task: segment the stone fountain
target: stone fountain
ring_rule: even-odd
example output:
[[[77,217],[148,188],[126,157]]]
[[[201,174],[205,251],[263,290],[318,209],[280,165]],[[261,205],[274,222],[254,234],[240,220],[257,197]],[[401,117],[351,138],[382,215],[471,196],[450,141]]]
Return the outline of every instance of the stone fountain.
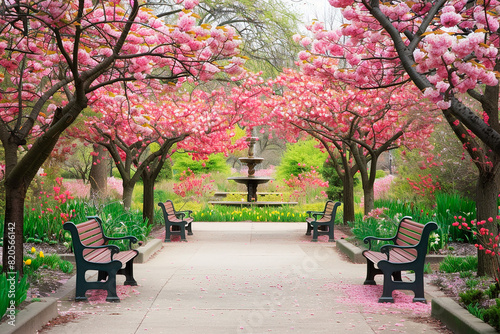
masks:
[[[255,177],[255,166],[261,163],[265,159],[258,157],[254,157],[254,146],[258,138],[256,137],[251,137],[246,139],[248,143],[248,156],[240,158],[239,159],[242,163],[248,166],[248,173],[246,177],[231,177],[227,180],[232,180],[236,182],[241,184],[245,184],[247,188],[247,202],[257,202],[257,188],[259,184],[263,184],[268,182],[274,179],[269,177]]]

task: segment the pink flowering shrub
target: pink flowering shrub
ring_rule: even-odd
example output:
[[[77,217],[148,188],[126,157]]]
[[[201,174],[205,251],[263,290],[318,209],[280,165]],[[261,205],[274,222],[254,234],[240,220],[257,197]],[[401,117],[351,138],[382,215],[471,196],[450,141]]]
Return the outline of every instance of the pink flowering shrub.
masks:
[[[461,230],[471,231],[478,241],[475,245],[480,251],[484,251],[493,266],[494,272],[494,277],[497,283],[500,284],[500,257],[499,248],[500,234],[491,232],[486,226],[487,220],[491,225],[495,220],[491,217],[486,220],[478,221],[474,220],[467,222],[466,218],[461,216],[455,217],[455,222],[451,225]],[[495,218],[500,220],[500,215]]]
[[[72,206],[72,201],[74,198],[70,192],[63,189],[63,178],[59,177],[55,178],[55,185],[45,184],[47,173],[41,173],[37,179],[37,188],[26,202],[26,207],[24,223],[24,235],[27,241],[31,238],[42,241],[62,240],[62,224],[70,220],[75,217],[76,211]]]
[[[63,185],[64,189],[68,191],[76,198],[88,198],[90,191],[90,184],[84,182],[80,179],[76,180],[68,180],[64,181]],[[122,180],[114,177],[107,177],[107,196],[112,198],[121,199],[123,192],[123,187]]]
[[[323,200],[327,198],[326,190],[329,185],[328,181],[324,181],[321,176],[312,165],[309,171],[301,173],[296,176],[292,174],[288,180],[283,180],[286,186],[285,189],[291,189],[292,193],[290,196],[290,200],[302,203],[308,203],[319,200]]]
[[[213,191],[213,184],[214,180],[210,179],[211,174],[206,174],[196,175],[189,168],[182,172],[179,179],[180,183],[174,183],[173,188],[174,193],[179,196],[183,198],[187,201],[191,200],[199,202],[202,198],[208,194]]]
[[[422,175],[419,174],[418,176],[421,180],[412,180],[409,178],[407,178],[408,183],[414,191],[417,196],[430,198],[434,199],[434,195],[436,191],[441,189],[440,183],[437,181],[438,177],[437,175],[433,177],[432,174]]]

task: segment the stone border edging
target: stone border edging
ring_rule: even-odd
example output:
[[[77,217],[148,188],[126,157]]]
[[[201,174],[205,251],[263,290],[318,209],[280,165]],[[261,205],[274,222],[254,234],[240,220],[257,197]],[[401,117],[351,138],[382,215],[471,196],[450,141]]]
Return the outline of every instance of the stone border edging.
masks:
[[[493,327],[473,315],[449,297],[435,297],[430,294],[433,297],[431,303],[431,316],[440,321],[455,333],[460,334],[488,334],[499,333]],[[365,263],[366,261],[362,255],[363,249],[351,243],[344,239],[340,239],[336,241],[336,247],[354,263]],[[444,259],[445,255],[428,255],[426,258],[426,263],[437,263]]]
[[[18,334],[35,333],[45,324],[54,318],[58,316],[57,302],[57,298],[51,297],[47,297],[38,302],[33,302],[28,305],[22,310],[16,314],[14,327],[6,322],[0,325],[0,333],[5,334]]]
[[[493,327],[471,314],[452,299],[448,297],[442,297],[440,298],[433,298],[431,305],[431,316],[439,320],[455,333],[458,334],[488,334],[499,333]]]
[[[337,240],[336,241],[336,247],[344,254],[349,258],[351,262],[356,263],[365,263],[366,261],[362,254],[362,249],[349,242],[344,239],[339,239]]]
[[[43,327],[47,323],[58,316],[57,300],[62,299],[70,299],[74,297],[76,281],[76,275],[68,280],[58,291],[53,297],[44,297],[38,302],[32,302],[16,314],[15,322],[15,326],[10,325],[6,322],[0,324],[0,333],[5,334],[16,334],[35,333]],[[145,263],[155,253],[162,248],[163,242],[159,239],[153,239],[137,249],[139,253],[134,262],[139,263]],[[64,254],[61,258],[74,263],[74,256],[71,254]]]

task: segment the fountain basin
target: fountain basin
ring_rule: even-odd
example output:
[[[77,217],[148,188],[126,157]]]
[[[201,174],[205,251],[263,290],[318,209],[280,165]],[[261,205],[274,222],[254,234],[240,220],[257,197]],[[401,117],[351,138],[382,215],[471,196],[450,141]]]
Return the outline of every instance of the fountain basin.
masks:
[[[273,180],[273,178],[267,177],[259,177],[249,176],[247,177],[232,177],[228,178],[228,180],[232,180],[236,182],[241,184],[245,184],[247,187],[247,202],[256,202],[257,200],[257,188],[259,184],[263,184]]]

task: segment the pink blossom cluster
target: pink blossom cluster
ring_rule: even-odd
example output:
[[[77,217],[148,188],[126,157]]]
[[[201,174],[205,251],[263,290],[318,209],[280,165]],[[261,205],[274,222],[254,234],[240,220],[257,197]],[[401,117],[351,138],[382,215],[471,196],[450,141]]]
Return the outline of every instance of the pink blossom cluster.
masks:
[[[330,0],[330,5],[342,9],[342,14],[348,23],[332,31],[326,30],[322,22],[314,22],[307,27],[313,36],[294,36],[294,40],[305,49],[299,53],[299,64],[306,74],[354,83],[359,86],[372,87],[405,81],[406,77],[399,72],[400,59],[393,41],[389,36],[388,29],[394,27],[401,36],[401,40],[413,54],[414,68],[426,77],[429,83],[424,95],[441,108],[448,109],[451,105],[450,97],[457,93],[463,93],[480,85],[494,86],[499,83],[494,69],[498,56],[498,34],[499,22],[497,12],[500,4],[498,0],[476,3],[472,6],[465,0],[448,1],[442,8],[439,4],[420,1],[409,3],[405,1],[385,2],[377,3],[377,9],[368,7],[364,1],[344,0]],[[381,22],[387,19],[391,27],[382,27]],[[343,62],[339,63],[339,59],[346,59],[348,67]],[[374,12],[379,12],[376,20]]]
[[[320,189],[324,188],[328,188],[328,181],[324,181],[317,171],[314,166],[310,166],[310,170],[306,172],[300,174],[296,176],[292,174],[288,179],[283,180],[287,188],[294,190],[290,197],[297,201],[304,199],[317,200],[321,200],[328,197],[325,191]],[[317,194],[314,198],[308,198],[313,194]]]
[[[500,234],[494,234],[489,227],[497,224],[496,221],[500,220],[500,216],[496,216],[496,219],[490,217],[486,220],[482,220],[480,221],[474,220],[467,222],[466,218],[461,216],[455,216],[455,221],[452,225],[458,229],[472,231],[478,242],[474,246],[487,255],[493,265],[496,282],[500,282],[500,249],[499,251]]]
[[[173,188],[174,193],[184,198],[188,197],[192,200],[198,201],[204,196],[213,191],[213,184],[211,184],[215,181],[210,179],[211,175],[207,174],[195,175],[189,168],[182,172],[179,179],[180,183],[174,183]]]
[[[0,65],[7,72],[0,76],[0,83],[6,78],[16,89],[4,89],[0,94],[0,116],[4,122],[11,122],[16,118],[21,107],[29,113],[38,98],[48,91],[44,108],[32,114],[36,121],[29,129],[22,128],[35,137],[44,132],[52,121],[57,108],[68,105],[68,100],[53,100],[57,89],[51,92],[52,87],[67,87],[67,93],[74,93],[75,86],[72,82],[76,73],[94,73],[95,68],[101,66],[103,70],[95,76],[95,86],[106,85],[117,80],[145,82],[151,88],[160,91],[178,88],[156,78],[172,78],[172,82],[177,81],[179,88],[188,76],[203,80],[210,80],[216,73],[225,72],[232,76],[241,74],[245,59],[239,56],[239,47],[242,41],[233,27],[213,27],[207,24],[197,24],[197,14],[191,11],[200,0],[177,1],[179,11],[174,10],[169,24],[162,18],[155,17],[152,9],[136,0],[128,2],[116,1],[96,1],[84,0],[76,3],[61,1],[20,2],[27,12],[23,13],[9,7],[0,23],[3,32],[0,41]],[[57,73],[60,68],[72,68],[73,71]],[[29,21],[13,19],[18,15],[24,16]],[[90,95],[95,91],[94,87],[83,93]],[[58,42],[56,35],[65,37]],[[220,59],[224,59],[223,65],[216,62]],[[16,44],[16,49],[7,46]],[[31,29],[25,30],[26,23]]]
[[[63,178],[59,177],[55,179],[56,185],[54,185],[50,191],[44,190],[45,182],[43,180],[48,174],[43,172],[39,174],[40,180],[39,182],[41,189],[36,197],[32,199],[33,205],[31,211],[39,213],[38,218],[47,221],[57,221],[59,218],[62,224],[69,220],[75,216],[75,210],[65,211],[67,206],[63,205],[69,200],[74,199],[73,195],[67,190],[62,192]],[[29,203],[25,206],[29,209]]]
[[[433,196],[436,191],[441,189],[440,184],[437,180],[438,176],[433,176],[432,174],[422,175],[418,175],[419,180],[412,180],[409,178],[407,178],[407,181],[417,195],[424,197],[429,196]]]
[[[375,180],[374,185],[374,198],[376,199],[380,199],[385,197],[389,192],[391,188],[391,185],[394,179],[394,175],[388,175],[388,176],[381,178]]]

